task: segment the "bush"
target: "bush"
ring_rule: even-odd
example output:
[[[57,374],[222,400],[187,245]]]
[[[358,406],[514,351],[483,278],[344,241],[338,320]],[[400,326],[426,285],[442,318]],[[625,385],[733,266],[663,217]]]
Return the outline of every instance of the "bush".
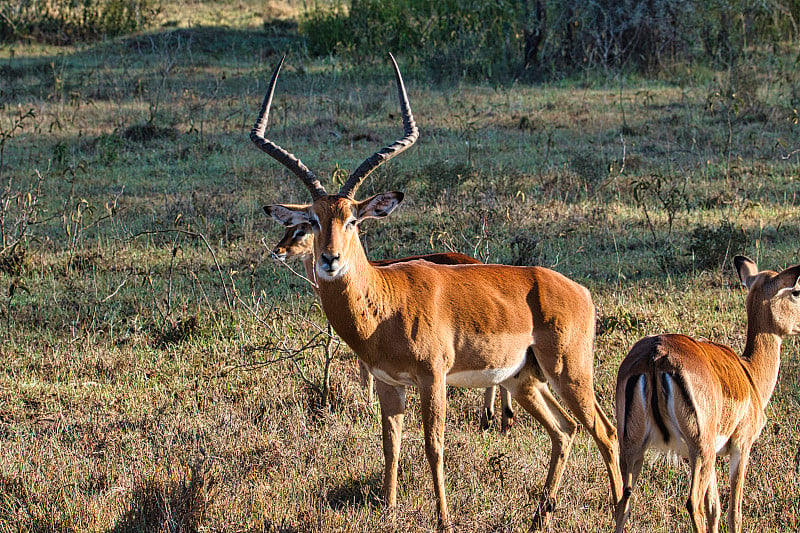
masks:
[[[406,55],[414,54],[433,77],[504,78],[525,75],[538,78],[591,69],[634,69],[644,73],[665,70],[675,64],[701,59],[722,66],[732,65],[741,57],[745,45],[776,44],[786,40],[797,40],[796,20],[800,13],[800,0],[791,0],[786,4],[771,0],[751,5],[743,0],[703,2],[692,0],[599,0],[588,3],[578,0],[493,0],[416,0],[405,2],[382,0],[351,0],[347,6],[342,2],[313,8],[300,23],[311,53],[323,55],[346,52],[361,59],[390,51],[401,51]]]
[[[741,227],[736,226],[728,221],[723,221],[718,227],[700,226],[693,230],[690,251],[694,259],[695,266],[699,269],[713,269],[719,267],[735,254],[744,252],[749,244],[749,239]]]
[[[517,70],[522,43],[517,35],[525,4],[509,0],[486,2],[482,0],[419,0],[407,2],[395,2],[383,0],[352,0],[347,10],[341,3],[326,6],[316,5],[301,22],[300,30],[306,36],[310,52],[321,55],[348,52],[360,59],[384,54],[388,51],[414,52],[435,78],[458,76],[477,78],[498,74],[506,75]]]
[[[147,27],[155,17],[154,0],[0,0],[0,41],[5,42],[28,40],[63,45],[123,35]]]

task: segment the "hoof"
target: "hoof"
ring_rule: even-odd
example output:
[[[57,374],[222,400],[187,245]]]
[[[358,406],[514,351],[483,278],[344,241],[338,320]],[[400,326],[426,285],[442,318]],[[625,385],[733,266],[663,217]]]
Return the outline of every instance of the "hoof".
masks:
[[[539,531],[546,528],[555,509],[556,504],[555,499],[549,497],[543,496],[539,503],[530,528],[529,531]]]

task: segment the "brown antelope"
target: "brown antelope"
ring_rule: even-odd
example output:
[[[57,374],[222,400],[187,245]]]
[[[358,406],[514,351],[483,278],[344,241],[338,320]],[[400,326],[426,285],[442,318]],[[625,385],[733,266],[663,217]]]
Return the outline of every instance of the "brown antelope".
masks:
[[[314,269],[323,310],[335,331],[368,367],[374,376],[381,408],[385,465],[383,490],[387,506],[396,505],[397,474],[407,386],[418,387],[426,454],[431,469],[440,530],[451,527],[446,503],[443,456],[447,385],[481,388],[502,384],[528,412],[544,426],[553,442],[550,463],[539,506],[533,518],[533,527],[543,527],[550,519],[566,461],[577,429],[575,422],[551,393],[548,384],[594,437],[608,471],[614,504],[622,497],[616,431],[600,407],[593,390],[593,348],[596,314],[589,290],[560,274],[545,268],[496,265],[440,265],[422,261],[405,262],[377,268],[368,262],[358,234],[358,226],[363,220],[388,216],[403,200],[403,192],[384,192],[358,202],[354,197],[357,188],[374,169],[415,143],[418,133],[398,67],[392,57],[405,136],[370,156],[350,175],[338,193],[329,195],[312,172],[295,156],[264,137],[275,84],[282,62],[275,70],[250,138],[256,146],[291,170],[311,192],[312,205],[266,205],[265,212],[287,227],[309,222],[314,234]]]
[[[282,262],[295,257],[301,258],[307,278],[316,287],[314,271],[313,240],[313,233],[310,224],[304,223],[296,226],[288,227],[279,243],[273,248],[271,255],[276,259]],[[438,264],[482,264],[479,260],[464,254],[447,252],[413,256],[396,259],[373,260],[369,262],[374,266],[380,267],[400,262],[405,262],[419,259]],[[484,404],[481,416],[480,429],[487,430],[494,415],[495,394],[498,387],[494,386],[485,388],[484,397]],[[510,395],[505,388],[499,386],[500,390],[502,417],[501,429],[504,434],[513,424],[514,415]],[[373,400],[373,382],[372,377],[363,362],[359,361],[359,368],[362,384],[367,388],[369,400]]]
[[[765,409],[776,384],[780,362],[780,349],[783,336],[800,334],[800,264],[782,271],[758,271],[756,264],[746,257],[736,256],[734,262],[740,280],[749,289],[746,300],[747,332],[744,352],[741,358],[726,346],[677,334],[646,337],[635,344],[622,363],[618,373],[616,395],[617,422],[620,439],[620,465],[624,483],[624,492],[616,510],[616,532],[621,533],[629,515],[632,490],[641,471],[644,453],[650,447],[673,452],[689,458],[691,483],[687,505],[694,532],[718,530],[720,507],[715,468],[715,456],[730,456],[731,495],[728,512],[728,532],[741,532],[743,483],[752,445],[766,423]]]

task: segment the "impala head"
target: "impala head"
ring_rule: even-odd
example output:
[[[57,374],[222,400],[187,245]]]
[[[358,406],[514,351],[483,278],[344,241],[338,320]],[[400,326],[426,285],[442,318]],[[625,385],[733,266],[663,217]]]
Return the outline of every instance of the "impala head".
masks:
[[[272,257],[278,260],[283,261],[296,257],[304,257],[313,253],[313,234],[310,224],[303,223],[298,225],[287,227],[283,236],[271,252]]]
[[[747,257],[741,256],[735,256],[734,263],[740,280],[749,290],[747,297],[747,311],[749,317],[760,317],[760,322],[774,333],[782,336],[800,334],[800,265],[792,266],[778,273],[770,270],[759,271],[757,265]]]
[[[371,172],[412,145],[418,137],[418,130],[411,113],[407,95],[399,69],[390,53],[397,84],[404,130],[404,137],[367,158],[349,177],[337,194],[328,194],[313,173],[295,156],[264,137],[276,81],[283,62],[283,58],[273,73],[261,110],[250,136],[256,146],[291,170],[309,190],[313,203],[306,205],[292,205],[288,204],[265,206],[266,213],[287,228],[308,223],[313,233],[316,273],[319,278],[325,280],[334,280],[348,272],[352,263],[364,252],[358,237],[358,223],[369,218],[381,218],[390,214],[403,199],[403,194],[399,192],[382,193],[362,201],[354,200],[355,192]]]

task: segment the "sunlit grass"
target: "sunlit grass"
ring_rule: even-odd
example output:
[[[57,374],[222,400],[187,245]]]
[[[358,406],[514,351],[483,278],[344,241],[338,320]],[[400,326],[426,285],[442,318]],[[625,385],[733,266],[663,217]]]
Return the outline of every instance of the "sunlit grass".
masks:
[[[2,128],[30,108],[36,115],[6,142],[1,182],[24,192],[39,172],[44,179],[34,221],[24,237],[24,269],[0,272],[0,529],[61,531],[166,530],[173,521],[190,530],[430,530],[435,523],[431,480],[424,454],[416,393],[410,390],[397,510],[384,510],[380,500],[382,465],[379,411],[358,384],[354,357],[340,345],[333,367],[331,408],[319,412],[314,391],[301,379],[320,380],[321,353],[312,349],[296,357],[297,365],[280,358],[309,341],[325,321],[305,283],[269,260],[266,251],[282,233],[261,212],[261,205],[277,201],[306,202],[306,193],[286,170],[253,148],[247,137],[272,68],[287,46],[290,53],[276,96],[269,134],[313,168],[327,186],[337,166],[349,169],[400,134],[389,65],[348,65],[335,58],[310,60],[290,26],[272,23],[303,8],[299,3],[171,3],[163,17],[180,22],[149,34],[71,48],[14,45],[0,48],[3,87]],[[592,79],[579,84],[430,84],[399,51],[421,136],[417,146],[370,177],[362,194],[400,188],[408,194],[404,205],[386,221],[365,223],[364,238],[372,258],[450,250],[469,253],[489,262],[548,265],[590,287],[598,307],[595,390],[610,415],[617,364],[640,336],[670,331],[708,337],[741,349],[744,339],[743,293],[724,254],[702,270],[691,254],[693,230],[730,223],[747,238],[743,250],[765,267],[777,268],[799,262],[798,183],[800,132],[789,118],[797,75],[789,59],[758,57],[755,98],[746,104],[723,96],[736,71],[683,76],[676,80]],[[544,431],[522,412],[509,437],[477,432],[480,392],[450,391],[446,456],[449,504],[462,530],[524,529],[546,472],[550,444]],[[784,364],[764,433],[756,446],[745,493],[745,527],[786,532],[797,528],[800,490],[796,482],[798,343],[784,344]],[[581,430],[567,468],[553,528],[559,531],[609,530],[608,483],[594,443]],[[644,472],[631,521],[635,530],[686,530],[686,469],[657,461]],[[21,203],[9,202],[5,221],[17,220]],[[632,191],[661,177],[661,187]],[[723,501],[729,484],[721,474]]]

